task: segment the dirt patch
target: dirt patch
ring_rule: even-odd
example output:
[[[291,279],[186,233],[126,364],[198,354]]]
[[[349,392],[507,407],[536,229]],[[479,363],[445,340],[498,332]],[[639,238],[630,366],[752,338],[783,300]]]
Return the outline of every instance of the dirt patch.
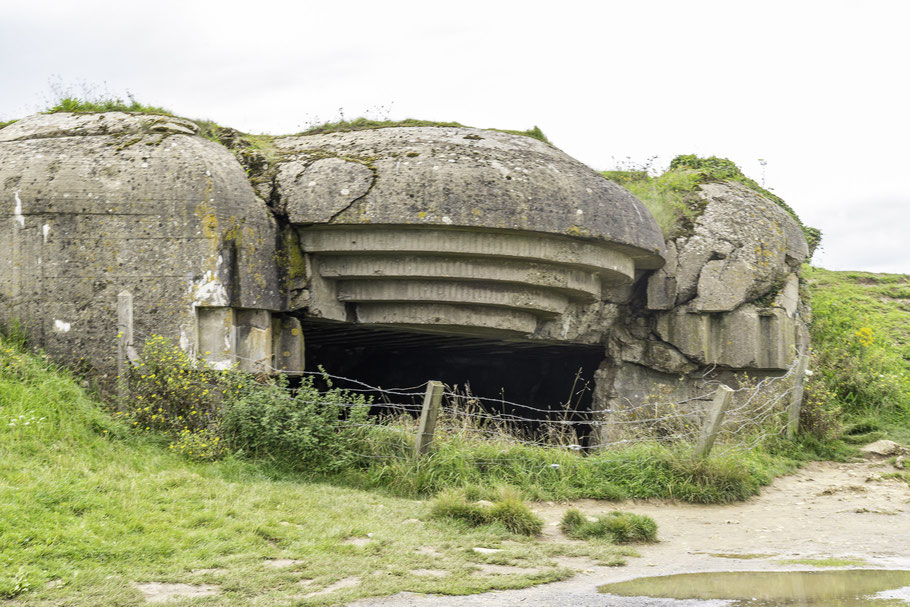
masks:
[[[349,577],[338,581],[320,590],[307,594],[302,598],[308,598],[330,594],[336,591],[357,586],[361,583],[361,579],[358,577]]]
[[[421,555],[434,557],[436,556],[440,556],[440,553],[435,548],[428,546],[422,546],[415,549],[416,553]]]
[[[852,492],[856,493],[865,492],[866,490],[865,486],[853,485],[847,486],[841,486],[829,487],[825,489],[818,494],[821,496],[832,495],[839,492]]]
[[[438,569],[413,569],[410,573],[417,576],[424,577],[445,577],[451,575],[450,571]]]
[[[791,476],[780,478],[750,501],[727,505],[699,505],[652,501],[605,502],[587,499],[566,504],[539,503],[532,509],[545,520],[542,541],[568,542],[557,526],[566,510],[573,506],[591,517],[618,509],[651,516],[658,524],[659,544],[635,546],[642,557],[628,559],[626,567],[609,567],[578,563],[579,574],[568,580],[527,589],[458,597],[402,595],[355,602],[358,607],[412,607],[519,606],[533,604],[571,604],[577,607],[612,604],[596,592],[599,585],[640,577],[704,571],[811,570],[810,559],[865,561],[870,568],[910,569],[910,487],[903,480],[886,478],[870,484],[865,480],[883,471],[883,462],[866,461],[854,463],[812,462]],[[646,604],[623,599],[626,605]],[[781,563],[786,559],[803,563]],[[848,488],[863,487],[863,492]]]
[[[533,575],[552,568],[534,568],[514,566],[480,563],[476,563],[475,565],[483,575]]]
[[[152,603],[158,603],[180,598],[209,596],[217,594],[220,590],[217,586],[207,585],[196,585],[176,583],[146,582],[144,583],[132,583],[133,587],[142,592],[146,601]]]

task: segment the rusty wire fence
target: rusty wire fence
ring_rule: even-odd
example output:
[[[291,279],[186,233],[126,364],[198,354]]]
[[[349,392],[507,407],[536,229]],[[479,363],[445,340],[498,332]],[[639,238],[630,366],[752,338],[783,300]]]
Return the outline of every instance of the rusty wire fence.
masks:
[[[659,391],[642,402],[628,402],[595,410],[579,408],[571,403],[555,403],[545,408],[500,398],[472,394],[469,386],[449,386],[433,379],[414,386],[385,388],[320,370],[300,372],[295,381],[281,383],[288,399],[294,399],[300,378],[311,378],[317,386],[342,388],[352,398],[335,404],[343,410],[338,426],[372,433],[362,457],[387,459],[420,457],[432,451],[434,443],[454,442],[500,446],[504,450],[514,446],[549,448],[583,455],[607,449],[614,450],[645,443],[691,448],[695,457],[706,457],[716,444],[728,450],[751,449],[773,436],[794,437],[797,428],[807,356],[796,356],[790,368],[780,375],[756,380],[744,375],[737,378],[737,388],[704,378],[699,393],[692,397],[674,399]],[[274,378],[283,372],[270,366],[267,360],[250,360],[234,357],[255,365],[261,372],[247,375],[275,390]],[[141,360],[141,348],[126,361],[127,366]],[[152,336],[135,333],[136,344]],[[366,410],[365,416],[351,413]]]

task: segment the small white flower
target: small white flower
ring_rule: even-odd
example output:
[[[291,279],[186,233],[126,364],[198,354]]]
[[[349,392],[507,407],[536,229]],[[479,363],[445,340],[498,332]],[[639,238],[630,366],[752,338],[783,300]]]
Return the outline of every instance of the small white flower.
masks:
[[[553,469],[559,469],[560,467],[561,466],[557,463],[554,463],[549,465],[549,467]]]

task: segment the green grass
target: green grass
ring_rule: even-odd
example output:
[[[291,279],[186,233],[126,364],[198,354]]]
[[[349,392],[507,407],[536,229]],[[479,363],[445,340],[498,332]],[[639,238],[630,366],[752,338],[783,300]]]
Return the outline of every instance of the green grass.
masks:
[[[82,98],[74,96],[64,96],[57,99],[46,109],[45,113],[69,112],[76,113],[92,113],[111,112],[115,111],[148,114],[172,116],[175,115],[165,108],[143,104],[130,97],[126,100],[113,96],[100,96],[92,98]]]
[[[167,440],[153,433],[137,434],[107,413],[69,375],[5,339],[0,342],[0,597],[16,596],[16,605],[140,605],[144,599],[131,583],[150,581],[215,584],[222,590],[205,604],[286,604],[347,577],[361,577],[359,586],[304,600],[302,604],[322,604],[407,590],[456,594],[526,586],[567,577],[571,572],[556,566],[551,557],[564,554],[590,556],[610,565],[620,563],[625,553],[614,548],[546,544],[509,531],[503,524],[471,528],[430,518],[426,503],[305,480],[278,467],[231,458],[215,463],[191,462],[166,449]],[[541,568],[540,572],[494,576],[478,575],[478,567],[486,562]],[[426,578],[411,572],[424,567],[451,572],[446,578]],[[269,558],[300,561],[282,570],[269,566]],[[474,552],[474,546],[504,547],[495,557]],[[349,540],[370,537],[368,544],[359,547]],[[313,580],[305,589],[298,582]]]
[[[853,443],[865,443],[886,437],[904,444],[910,444],[910,276],[859,272],[839,272],[807,267],[803,273],[811,299],[813,314],[811,329],[814,355],[812,380],[827,393],[829,406],[840,418],[845,439]]]
[[[11,119],[13,120],[4,121],[0,121],[0,129],[4,128],[18,121],[16,120],[18,119]]]
[[[666,238],[674,238],[682,233],[684,229],[689,228],[700,212],[699,208],[693,203],[694,199],[691,195],[700,183],[699,175],[692,171],[667,171],[653,178],[645,171],[602,171],[603,176],[623,186],[643,202],[654,216]]]
[[[716,448],[706,460],[693,459],[691,448],[641,443],[624,449],[606,450],[586,456],[567,450],[524,445],[508,439],[471,440],[454,431],[439,430],[430,454],[416,461],[406,457],[411,445],[400,440],[401,429],[380,427],[372,430],[361,448],[370,459],[369,466],[347,469],[335,481],[347,481],[353,486],[377,488],[398,496],[429,496],[447,489],[462,488],[490,497],[501,487],[512,487],[528,500],[563,500],[589,498],[613,500],[629,498],[668,498],[697,503],[727,503],[742,500],[754,495],[775,477],[792,470],[799,447],[785,457],[774,456],[760,449],[747,451]]]
[[[575,508],[566,511],[561,522],[561,528],[567,536],[576,539],[600,539],[619,544],[636,543],[653,543],[657,541],[657,525],[654,520],[647,516],[627,512],[615,511],[595,517],[591,520]]]
[[[702,183],[730,181],[742,184],[775,203],[791,215],[804,232],[811,254],[820,243],[822,234],[818,229],[805,226],[792,208],[781,198],[742,173],[741,169],[730,160],[713,156],[702,158],[692,155],[679,155],[672,160],[667,171],[657,176],[652,176],[644,167],[632,170],[617,170],[601,171],[602,175],[628,189],[645,204],[656,218],[666,238],[672,238],[690,233],[694,222],[704,209],[693,195]]]
[[[300,134],[305,135],[311,135],[341,132],[347,132],[397,127],[463,127],[467,126],[457,122],[449,122],[431,121],[408,118],[400,121],[384,120],[374,120],[363,117],[359,117],[352,120],[341,120],[329,122],[314,126]],[[551,143],[539,127],[535,126],[530,129],[522,131],[517,130],[487,129],[488,130],[530,137],[547,143]]]
[[[531,512],[527,505],[512,491],[506,491],[494,502],[469,501],[464,491],[451,490],[441,493],[431,504],[431,517],[438,519],[450,519],[463,522],[470,527],[489,525],[500,525],[510,532],[530,536],[540,535],[543,527],[543,521]]]

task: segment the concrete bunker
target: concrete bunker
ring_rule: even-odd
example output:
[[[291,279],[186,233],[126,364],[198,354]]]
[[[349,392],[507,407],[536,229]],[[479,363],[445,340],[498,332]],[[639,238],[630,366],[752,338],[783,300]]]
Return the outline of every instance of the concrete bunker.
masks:
[[[116,369],[117,293],[132,292],[137,337],[160,334],[215,365],[295,373],[322,363],[332,372],[382,386],[415,385],[432,378],[471,387],[476,393],[547,408],[565,403],[577,372],[592,389],[580,404],[594,413],[640,399],[655,383],[676,377],[696,381],[707,370],[787,370],[804,329],[797,272],[808,251],[797,224],[778,207],[754,192],[727,184],[703,184],[700,193],[705,210],[690,235],[666,242],[646,206],[626,190],[544,142],[514,134],[459,127],[406,127],[275,138],[273,163],[252,181],[232,149],[198,136],[196,124],[179,118],[113,113],[32,115],[0,130],[0,194],[5,227],[0,236],[7,263],[0,265],[0,322],[21,321],[35,344],[66,363],[83,359],[104,375]]]

